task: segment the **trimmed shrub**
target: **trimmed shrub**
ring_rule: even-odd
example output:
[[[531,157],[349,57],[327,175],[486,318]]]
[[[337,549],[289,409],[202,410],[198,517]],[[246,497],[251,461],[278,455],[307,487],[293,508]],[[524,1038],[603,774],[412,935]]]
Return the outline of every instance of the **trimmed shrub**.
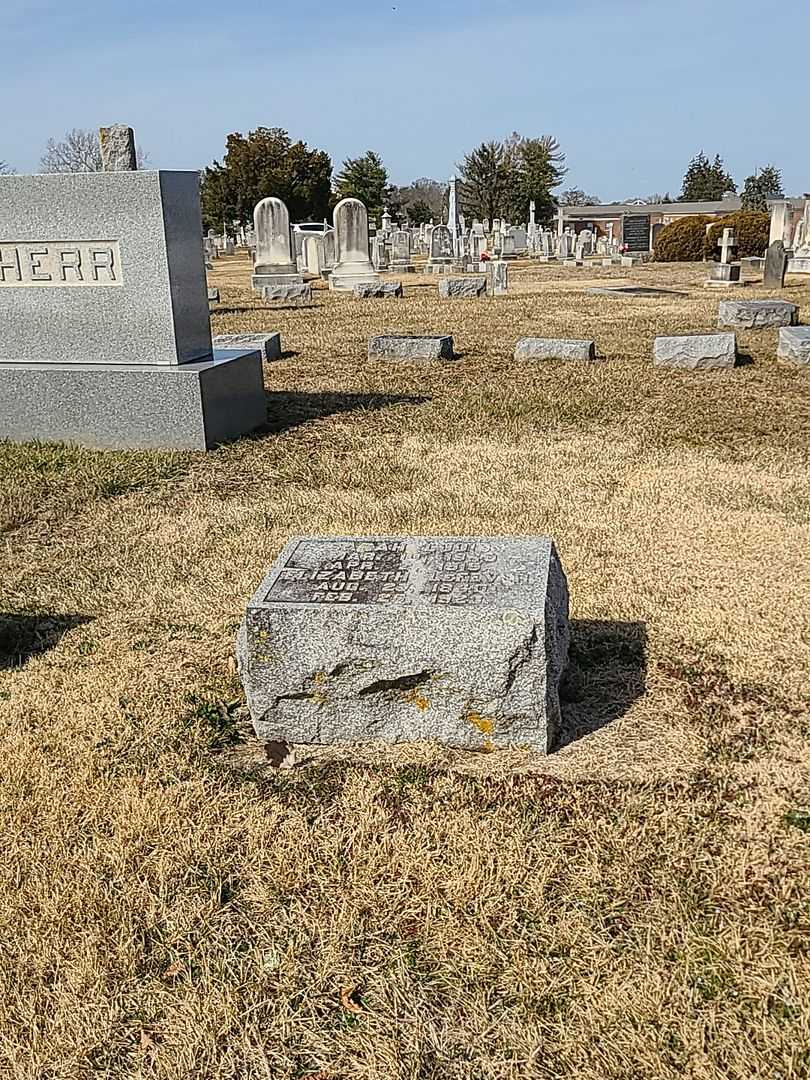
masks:
[[[663,227],[659,232],[655,241],[654,254],[655,261],[666,262],[689,262],[702,261],[704,258],[706,227],[712,219],[704,215],[680,218]]]
[[[738,243],[736,258],[742,258],[752,256],[764,256],[769,243],[770,217],[767,212],[757,211],[739,211],[717,220],[711,227],[705,237],[705,258],[717,261],[721,258],[718,245],[724,228],[733,228]]]

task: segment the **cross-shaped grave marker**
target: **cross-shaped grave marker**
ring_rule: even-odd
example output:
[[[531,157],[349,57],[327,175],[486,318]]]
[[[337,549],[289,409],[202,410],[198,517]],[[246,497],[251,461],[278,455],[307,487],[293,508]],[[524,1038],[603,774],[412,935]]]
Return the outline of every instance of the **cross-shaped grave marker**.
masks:
[[[717,246],[721,248],[721,263],[726,264],[730,264],[732,260],[732,250],[737,248],[736,238],[732,228],[723,228],[722,239],[717,242]]]

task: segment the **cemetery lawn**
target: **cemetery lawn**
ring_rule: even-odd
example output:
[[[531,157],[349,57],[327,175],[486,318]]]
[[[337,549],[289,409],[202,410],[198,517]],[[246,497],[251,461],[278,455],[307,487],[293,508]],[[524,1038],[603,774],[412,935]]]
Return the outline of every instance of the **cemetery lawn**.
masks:
[[[266,367],[268,429],[209,454],[121,453],[0,444],[0,831],[0,1076],[15,1080],[139,1077],[172,1080],[480,1080],[810,1077],[810,816],[808,688],[810,374],[775,359],[776,329],[737,334],[748,363],[730,372],[692,373],[652,368],[653,335],[712,330],[721,293],[704,290],[702,265],[573,270],[513,265],[509,296],[496,300],[440,302],[434,280],[405,277],[405,300],[358,301],[317,289],[313,307],[269,310],[250,294],[245,258],[215,262],[214,332],[281,331],[285,356]],[[554,755],[463,753],[424,744],[345,751],[300,748],[296,767],[274,768],[251,737],[234,663],[233,639],[247,600],[288,537],[292,534],[551,534],[556,540],[571,586],[573,643],[561,748]],[[368,362],[366,339],[384,332],[453,332],[460,361],[436,366]],[[514,363],[513,346],[520,336],[595,337],[603,363]],[[585,295],[608,280],[662,285],[686,295],[633,299]],[[784,294],[810,323],[810,280],[791,277]],[[741,298],[768,295],[754,285]]]

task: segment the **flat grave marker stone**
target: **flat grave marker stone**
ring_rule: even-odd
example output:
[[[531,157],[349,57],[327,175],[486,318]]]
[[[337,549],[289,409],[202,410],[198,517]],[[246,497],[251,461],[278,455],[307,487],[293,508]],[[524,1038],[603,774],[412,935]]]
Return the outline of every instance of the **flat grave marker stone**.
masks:
[[[295,537],[288,543],[250,602],[236,642],[239,666],[256,732],[262,739],[295,743],[348,743],[379,739],[392,742],[435,739],[448,745],[476,749],[517,744],[548,753],[560,723],[559,683],[566,665],[569,637],[567,584],[554,544],[549,538],[405,537]]]

